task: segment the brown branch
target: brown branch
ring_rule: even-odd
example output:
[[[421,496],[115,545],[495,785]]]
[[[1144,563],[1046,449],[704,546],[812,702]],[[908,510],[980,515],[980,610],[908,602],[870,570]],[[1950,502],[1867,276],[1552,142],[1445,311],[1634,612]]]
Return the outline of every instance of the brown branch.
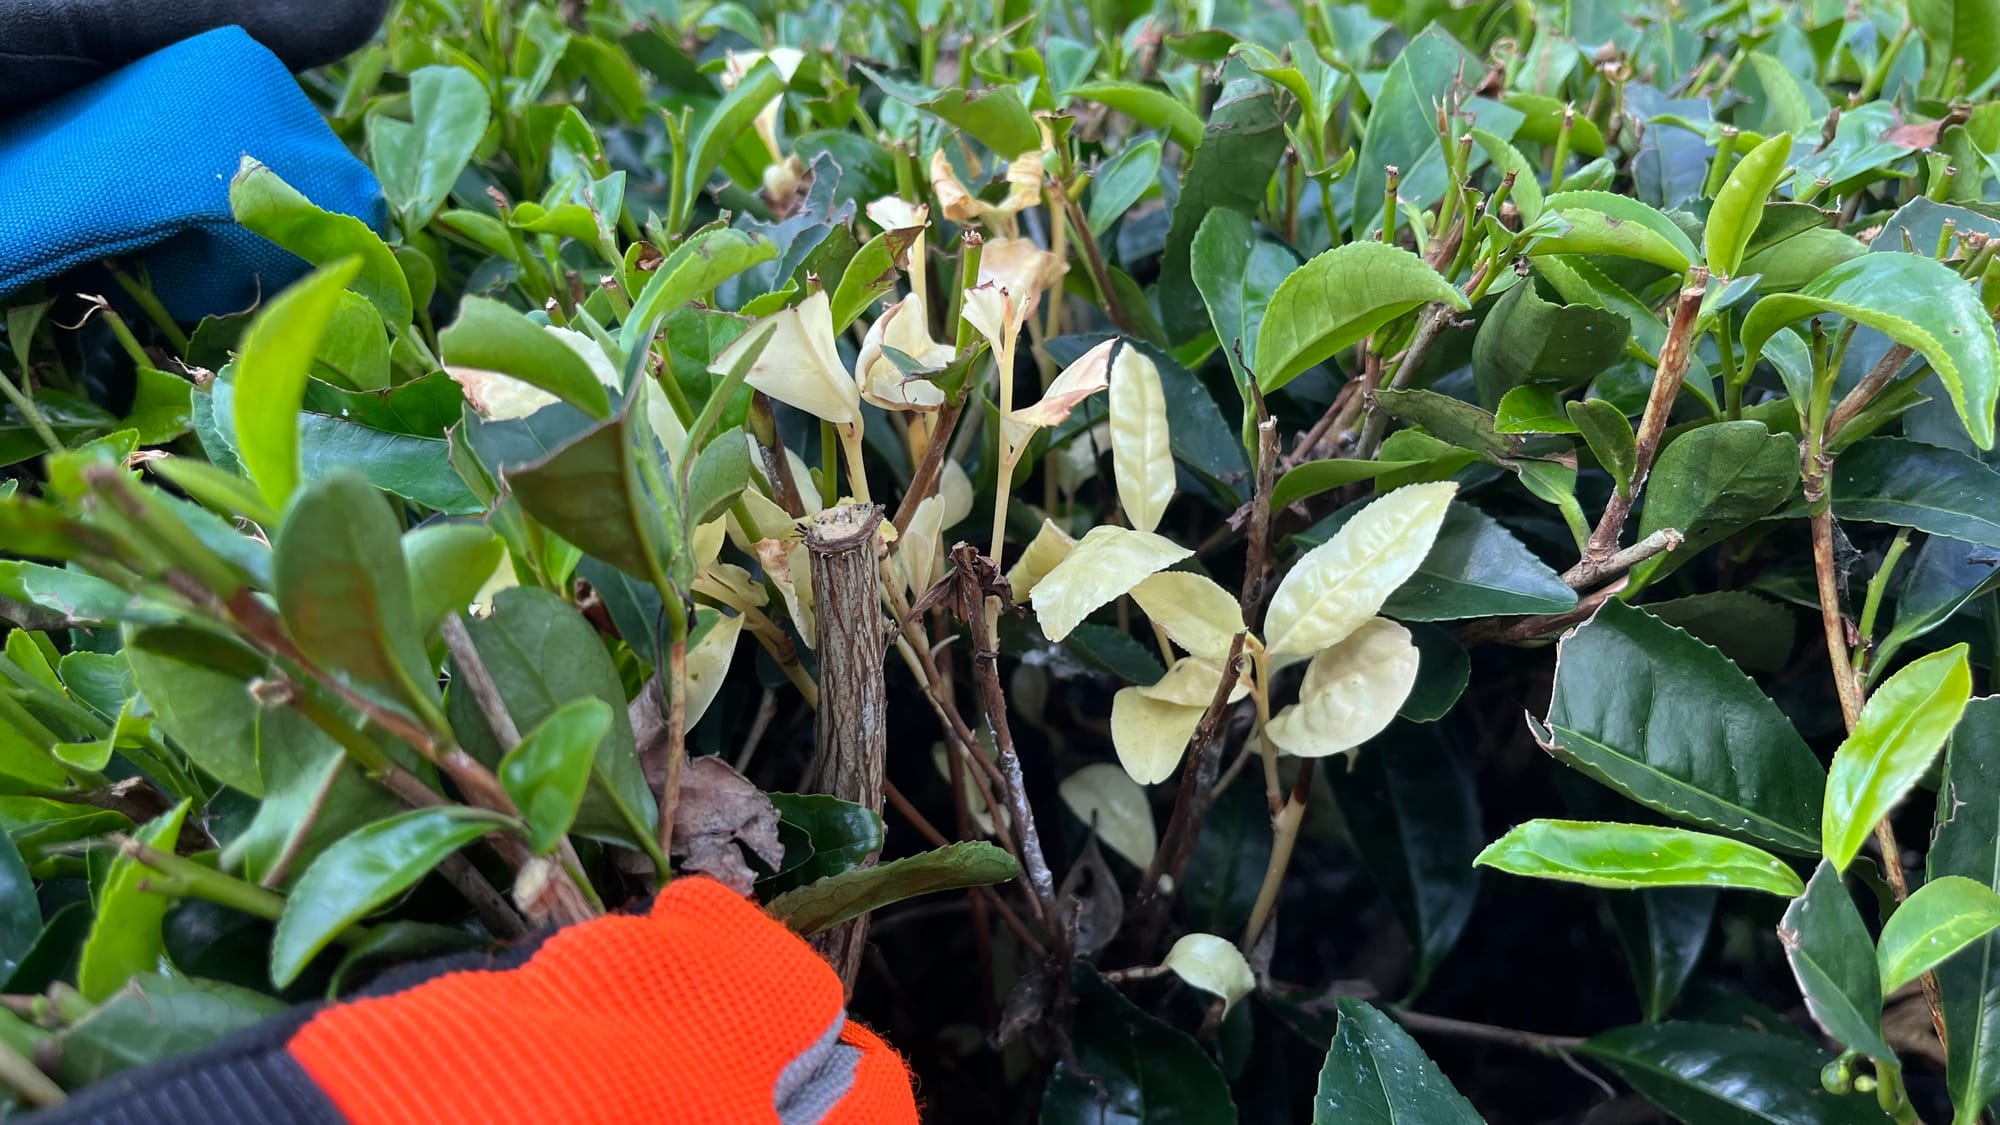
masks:
[[[1276,420],[1268,415],[1262,393],[1254,382],[1250,383],[1257,420],[1258,451],[1248,525],[1245,572],[1240,598],[1245,615],[1254,614],[1263,601],[1269,564],[1269,549],[1272,493],[1274,486],[1278,447]]]
[[[1660,445],[1693,354],[1695,330],[1709,277],[1706,268],[1692,267],[1680,294],[1636,437],[1635,466],[1629,491],[1615,490],[1607,502],[1600,519],[1587,544],[1584,555],[1587,560],[1607,560],[1616,553],[1630,510],[1641,492]]]
[[[1579,599],[1576,607],[1558,614],[1540,615],[1516,618],[1488,618],[1468,625],[1457,632],[1456,637],[1466,648],[1484,641],[1518,645],[1540,640],[1557,635],[1592,616],[1606,601],[1624,589],[1626,583],[1623,576]]]
[[[940,409],[937,425],[928,442],[925,453],[892,520],[899,537],[906,531],[918,507],[933,491],[945,461],[949,445],[963,410],[967,388],[961,388],[959,395]]]
[[[1630,547],[1625,548],[1604,559],[1584,558],[1563,574],[1561,579],[1574,590],[1584,590],[1610,578],[1622,575],[1638,564],[1657,555],[1675,550],[1686,540],[1681,530],[1668,528],[1654,532]]]
[[[1389,1009],[1388,1014],[1399,1023],[1412,1030],[1518,1048],[1544,1054],[1561,1054],[1581,1047],[1585,1041],[1583,1037],[1553,1035],[1460,1020],[1406,1010]]]
[[[1837,438],[1843,428],[1864,410],[1888,383],[1896,377],[1914,353],[1914,349],[1906,345],[1898,344],[1888,349],[1869,374],[1844,397],[1828,418],[1825,431],[1828,445]]]

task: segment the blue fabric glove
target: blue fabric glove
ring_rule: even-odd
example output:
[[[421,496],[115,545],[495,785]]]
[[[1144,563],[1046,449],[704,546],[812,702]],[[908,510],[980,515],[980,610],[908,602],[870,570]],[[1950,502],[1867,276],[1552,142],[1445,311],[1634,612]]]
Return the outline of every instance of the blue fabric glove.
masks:
[[[244,155],[256,157],[322,209],[358,216],[380,231],[388,214],[378,182],[339,140],[281,61],[238,27],[207,32],[160,50],[63,97],[0,124],[0,300],[34,282],[46,281],[105,258],[135,254],[147,264],[154,290],[172,315],[183,322],[243,309],[304,273],[304,261],[233,222],[228,199],[229,183]]]

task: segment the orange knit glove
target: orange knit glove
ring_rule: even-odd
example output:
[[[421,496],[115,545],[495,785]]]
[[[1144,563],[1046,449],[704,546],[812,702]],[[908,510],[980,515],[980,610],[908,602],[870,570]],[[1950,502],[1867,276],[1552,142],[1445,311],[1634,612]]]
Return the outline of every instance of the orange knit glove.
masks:
[[[901,1059],[868,1029],[845,1019],[842,981],[799,937],[715,880],[684,876],[668,884],[648,916],[608,916],[558,931],[515,970],[451,973],[397,994],[336,1006],[314,1017],[289,1040],[288,1050],[351,1125],[433,1125],[506,1121],[546,1122],[828,1125],[913,1125],[918,1119],[909,1075]]]

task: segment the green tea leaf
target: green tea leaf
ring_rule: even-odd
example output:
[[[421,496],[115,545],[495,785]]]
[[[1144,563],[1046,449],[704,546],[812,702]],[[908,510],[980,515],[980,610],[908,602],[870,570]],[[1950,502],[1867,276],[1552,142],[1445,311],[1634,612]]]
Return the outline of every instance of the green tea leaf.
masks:
[[[611,708],[600,699],[586,697],[566,703],[549,714],[502,758],[496,774],[526,823],[531,846],[537,855],[551,853],[574,823],[589,780],[597,747],[611,729]]]
[[[1754,890],[1790,897],[1801,893],[1803,885],[1793,871],[1771,854],[1731,839],[1683,829],[1619,823],[1535,820],[1517,826],[1481,852],[1473,863],[1519,875],[1552,879],[1612,889],[1693,886]]]
[[[1159,140],[1149,137],[1127,146],[1101,167],[1093,183],[1087,212],[1089,228],[1094,236],[1102,239],[1114,223],[1144,196],[1145,192],[1158,183],[1161,163],[1161,146]]]
[[[1815,756],[1764,692],[1715,649],[1642,611],[1614,601],[1560,642],[1556,680],[1545,729],[1535,732],[1549,753],[1634,800],[1680,820],[1740,835],[1789,852],[1813,854],[1825,777]]]
[[[260,706],[251,696],[246,679],[234,673],[236,664],[248,664],[246,670],[262,668],[262,659],[226,637],[187,627],[138,630],[131,635],[124,651],[137,687],[145,696],[163,730],[193,763],[228,785],[254,797],[263,797],[265,790],[258,764],[256,730]]]
[[[1240,387],[1246,387],[1257,363],[1256,344],[1266,312],[1281,284],[1299,267],[1295,256],[1282,245],[1257,237],[1251,218],[1240,211],[1224,208],[1212,211],[1202,220],[1191,246],[1190,269],[1224,353]]]
[[[215,981],[165,975],[149,964],[95,1009],[62,1031],[53,1055],[59,1059],[54,1074],[71,1089],[97,1082],[118,1072],[196,1051],[284,1012],[285,1002],[252,990]]]
[[[722,227],[712,227],[695,233],[682,243],[655,269],[624,319],[620,333],[620,348],[628,354],[645,345],[645,335],[656,331],[661,320],[694,300],[704,297],[724,281],[779,255],[778,245],[761,235]],[[711,357],[703,357],[703,371]]]
[[[1479,617],[1558,613],[1575,607],[1576,595],[1557,574],[1493,518],[1469,503],[1457,502],[1448,508],[1435,542],[1413,575],[1384,602],[1381,613],[1401,621],[1443,621]],[[1318,544],[1332,537],[1359,509],[1358,504],[1335,513],[1295,537],[1301,544]],[[1392,466],[1401,462],[1371,462]]]
[[[1603,468],[1610,473],[1620,495],[1630,496],[1637,464],[1636,434],[1622,411],[1603,399],[1586,399],[1568,403],[1567,410],[1570,418]]]
[[[889,96],[936,116],[979,141],[1004,160],[1011,160],[1025,152],[1040,151],[1041,135],[1030,112],[1015,91],[1005,87],[974,93],[953,86],[932,90],[878,73],[865,65],[857,68]]]
[[[1983,450],[1993,446],[1996,396],[2000,394],[2000,343],[1977,291],[1948,266],[1912,253],[1869,253],[1834,266],[1796,293],[1774,294],[1759,300],[1744,320],[1741,336],[1748,363],[1755,361],[1767,339],[1786,324],[1821,313],[1832,313],[1875,329],[1924,356],[1945,388],[1974,443]]]
[[[1891,993],[2000,928],[2000,895],[1984,884],[1963,876],[1943,876],[1930,880],[1900,905],[1883,926],[1877,950],[1884,994]]]
[[[766,904],[767,912],[801,934],[809,936],[887,905],[921,895],[1005,881],[1018,873],[1018,865],[1005,851],[982,841],[965,841],[884,864],[847,871],[780,895]]]
[[[581,355],[524,315],[499,302],[483,297],[468,297],[461,307],[458,319],[438,336],[444,362],[454,367],[497,372],[514,377],[557,396],[598,420],[610,415],[608,392]]]
[[[78,957],[76,988],[89,1000],[103,1002],[124,986],[130,978],[156,970],[164,950],[160,924],[174,899],[146,886],[148,869],[132,856],[120,854],[112,863],[97,897],[95,918]],[[148,847],[173,853],[191,804],[185,800],[133,832],[132,839]]]
[[[1789,133],[1777,133],[1740,158],[1713,201],[1704,230],[1704,257],[1709,268],[1724,277],[1736,277],[1745,249],[1762,220],[1767,200],[1785,175],[1793,141]]]
[[[400,542],[411,584],[414,623],[419,637],[429,637],[451,614],[465,612],[486,582],[492,577],[507,553],[505,543],[485,525],[470,523],[427,523],[404,534]]]
[[[0,840],[0,981],[10,977],[30,952],[43,927],[42,910],[37,900],[35,884],[18,847],[10,837]]]
[[[1963,876],[1989,889],[2000,890],[2000,698],[1971,701],[1951,739],[1938,796],[1937,831],[1927,856],[1928,876],[1933,882]],[[1988,935],[1963,954],[1936,966],[1948,1039],[1947,1083],[1958,1121],[1972,1121],[1986,1105],[2000,1098],[2000,935]]]
[[[1884,994],[1871,937],[1835,865],[1822,861],[1804,890],[1785,911],[1777,933],[1812,1016],[1831,1037],[1851,1048],[1877,1058],[1893,1057],[1883,1037],[1881,1012]]]
[[[1963,59],[1965,88],[1978,91],[2000,67],[2000,10],[1979,0],[1911,0],[1909,17],[1922,32],[1933,58],[1940,60]]]
[[[711,437],[690,468],[687,484],[687,522],[689,526],[700,526],[720,516],[750,483],[751,465],[748,440],[740,429],[731,429]]]
[[[413,303],[406,276],[391,249],[359,217],[322,210],[255,158],[245,154],[228,190],[232,214],[240,224],[317,266],[325,267],[355,256],[361,264],[351,284],[354,291],[369,302],[398,332],[412,321]]]
[[[1199,147],[1189,156],[1188,169],[1171,214],[1164,254],[1161,260],[1160,311],[1175,342],[1199,335],[1207,321],[1192,270],[1191,249],[1200,227],[1213,212],[1228,209],[1253,217],[1264,205],[1265,190],[1286,146],[1284,122],[1278,109],[1276,92],[1259,80],[1247,79],[1227,83],[1212,109]]]
[[[1828,774],[1822,831],[1822,850],[1838,871],[1846,868],[1878,823],[1904,798],[1929,768],[1966,707],[1972,688],[1967,646],[1963,644],[1915,660],[1880,685],[1868,699],[1851,733],[1836,751]]]
[[[1583,385],[1623,356],[1632,328],[1626,317],[1588,304],[1559,304],[1543,299],[1532,280],[1526,278],[1502,294],[1482,322],[1473,343],[1472,363],[1481,403],[1493,407],[1514,389],[1532,383],[1562,389]]]
[[[1900,438],[1868,438],[1843,451],[1836,461],[1829,491],[1836,514],[1841,518],[1903,526],[1972,543],[2000,547],[2000,514],[1990,500],[2000,493],[2000,473],[1974,458],[1953,450]]]
[[[449,855],[482,836],[514,826],[512,819],[490,811],[455,804],[409,811],[357,830],[320,855],[306,870],[287,899],[272,940],[270,965],[273,984],[283,988],[295,980],[313,958],[347,929],[427,875]]]
[[[423,229],[442,206],[486,132],[492,111],[487,91],[473,71],[451,65],[433,65],[418,69],[409,76],[411,124],[374,114],[368,120],[368,138],[374,166],[407,232]]]
[[[1314,258],[1288,276],[1273,295],[1260,326],[1255,354],[1258,380],[1267,394],[1392,320],[1428,303],[1441,303],[1458,310],[1468,307],[1464,295],[1420,258],[1403,249],[1376,242],[1359,242],[1337,247]]]
[[[1677,550],[1652,558],[1634,568],[1631,589],[1636,590],[1694,558],[1700,552],[1770,514],[1792,494],[1799,476],[1798,440],[1791,435],[1770,432],[1761,422],[1741,421],[1703,425],[1669,441],[1652,470],[1640,522],[1641,538],[1668,528],[1680,530],[1685,539]]]
[[[300,475],[299,415],[312,358],[347,285],[357,277],[362,265],[361,259],[344,259],[313,273],[278,296],[258,314],[245,335],[234,367],[236,383],[243,393],[234,421],[236,448],[244,467],[272,509],[282,511],[297,487]]]
[[[1608,1067],[1652,1103],[1681,1121],[1713,1125],[1870,1125],[1886,1121],[1872,1094],[1833,1095],[1822,1088],[1817,1074],[1833,1057],[1800,1038],[1741,1027],[1689,1022],[1670,1022],[1621,1028],[1595,1036],[1582,1045],[1579,1053]]]
[[[1423,1122],[1427,1125],[1484,1125],[1481,1117],[1402,1028],[1382,1012],[1361,999],[1345,998],[1338,1001],[1339,1020],[1334,1040],[1321,1069],[1313,1106],[1313,1125],[1398,1125],[1405,1122]]]
[[[655,580],[665,566],[692,567],[684,552],[674,549],[683,537],[679,529],[678,506],[672,497],[653,497],[642,482],[636,458],[652,454],[636,449],[630,420],[634,403],[643,396],[630,396],[618,414],[570,440],[542,459],[504,472],[506,481],[525,512],[579,548],[642,580]]]
[[[1619,933],[1646,1021],[1654,1024],[1664,1018],[1698,961],[1712,927],[1719,893],[1708,888],[1681,887],[1648,889],[1629,894],[1606,894],[1606,904]]]
[[[1648,262],[1676,273],[1684,273],[1696,257],[1696,249],[1688,237],[1661,212],[1636,199],[1599,191],[1563,191],[1547,196],[1544,213],[1558,216],[1568,228],[1539,240],[1529,252],[1533,254],[1599,254]]]
[[[1054,1065],[1042,1095],[1039,1125],[1136,1125],[1155,1122],[1166,1125],[1235,1121],[1237,1117],[1227,1081],[1208,1053],[1186,1034],[1153,1017],[1126,998],[1086,962],[1079,960],[1072,966],[1070,988],[1078,1003],[1073,1029],[1074,1061],[1060,1060]]]
[[[1204,123],[1193,111],[1167,91],[1133,82],[1090,82],[1073,87],[1064,92],[1069,96],[1101,104],[1126,115],[1148,128],[1163,130],[1186,152],[1196,152],[1203,139]]]

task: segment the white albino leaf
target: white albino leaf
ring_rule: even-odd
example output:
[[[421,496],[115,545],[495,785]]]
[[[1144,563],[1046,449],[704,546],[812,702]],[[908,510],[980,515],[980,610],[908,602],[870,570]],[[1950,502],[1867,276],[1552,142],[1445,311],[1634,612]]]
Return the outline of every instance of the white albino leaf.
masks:
[[[1226,659],[1234,637],[1245,628],[1239,601],[1205,575],[1176,571],[1152,575],[1132,588],[1131,595],[1148,618],[1162,627],[1176,644],[1193,655],[1215,662]]]
[[[1029,544],[1006,575],[1016,603],[1027,601],[1040,581],[1058,564],[1069,555],[1076,542],[1051,520],[1045,518],[1035,537]]]
[[[1108,387],[1111,373],[1111,353],[1120,341],[1113,339],[1104,342],[1091,349],[1056,376],[1035,405],[1015,409],[1001,418],[1003,454],[1011,462],[1027,444],[1037,429],[1056,425],[1067,419],[1074,407],[1088,397]]]
[[[1221,937],[1206,933],[1190,933],[1178,940],[1170,950],[1162,964],[1192,987],[1225,999],[1225,1012],[1256,989],[1255,976],[1249,964],[1236,945]]]
[[[943,500],[934,494],[919,504],[907,528],[895,543],[895,558],[913,600],[932,587],[938,575],[939,542],[942,530]]]
[[[1059,787],[1059,794],[1068,808],[1087,826],[1094,823],[1100,840],[1109,848],[1143,871],[1152,861],[1157,845],[1157,835],[1150,804],[1143,789],[1118,766],[1108,763],[1095,763],[1084,767],[1063,780]]]
[[[1372,618],[1338,644],[1316,655],[1307,669],[1298,703],[1281,711],[1266,728],[1270,738],[1284,752],[1303,757],[1322,757],[1353,749],[1388,727],[1416,682],[1420,655],[1404,626],[1384,618]]]
[[[1149,699],[1181,706],[1205,709],[1212,700],[1223,675],[1222,663],[1193,656],[1184,656],[1177,660],[1162,678],[1153,684],[1130,689]],[[1245,678],[1240,675],[1232,688],[1229,701],[1233,703],[1245,697],[1250,690]]]
[[[995,285],[983,285],[976,288],[964,290],[961,311],[962,319],[973,326],[987,342],[996,357],[1003,353],[1019,333],[1020,321],[1016,316],[1014,302],[1005,290]]]
[[[692,730],[713,703],[726,677],[743,623],[743,617],[735,615],[722,615],[688,652],[686,658],[686,727]],[[703,610],[703,617],[713,611]]]
[[[1173,774],[1206,706],[1188,706],[1147,697],[1136,687],[1126,687],[1115,693],[1111,715],[1111,733],[1120,764],[1133,780],[1141,784],[1154,784],[1165,780]]]
[[[921,204],[912,203],[895,196],[886,196],[869,203],[865,210],[867,217],[885,232],[922,228],[928,225],[928,206]]]
[[[964,468],[957,461],[947,460],[939,477],[937,494],[943,503],[942,527],[948,529],[956,526],[971,515],[975,498],[975,490]]]
[[[768,343],[751,366],[746,381],[756,389],[823,420],[843,425],[859,421],[859,391],[839,358],[832,326],[830,302],[823,289],[813,293],[796,306],[779,311],[757,323],[774,325]],[[762,334],[750,330],[718,355],[708,368],[712,374],[726,375]]]
[[[1192,551],[1160,536],[1113,526],[1093,527],[1081,541],[1034,586],[1031,600],[1047,639],[1061,641],[1093,611],[1125,593],[1144,578],[1192,555]]]
[[[1284,578],[1273,597],[1266,615],[1266,643],[1275,663],[1283,665],[1337,644],[1376,613],[1389,595],[1410,578],[1431,549],[1457,484],[1450,482],[1409,485],[1378,497],[1346,524],[1332,539],[1307,553]]]
[[[1114,473],[1120,502],[1131,526],[1140,531],[1155,531],[1175,492],[1175,467],[1171,452],[1165,398],[1156,364],[1133,347],[1122,347],[1111,366],[1109,404]]]
[[[913,293],[888,307],[868,331],[856,359],[856,377],[863,399],[882,409],[926,412],[940,409],[945,398],[942,390],[928,379],[905,374],[883,350],[885,346],[901,352],[932,370],[947,366],[954,354],[953,347],[933,341],[926,326],[926,312],[918,295]]]
[[[1098,459],[1111,444],[1111,425],[1107,422],[1100,422],[1086,431],[1074,433],[1059,445],[1052,446],[1041,461],[1043,472],[1053,474],[1058,488],[1065,497],[1072,498],[1085,483],[1097,481],[1098,475]]]

